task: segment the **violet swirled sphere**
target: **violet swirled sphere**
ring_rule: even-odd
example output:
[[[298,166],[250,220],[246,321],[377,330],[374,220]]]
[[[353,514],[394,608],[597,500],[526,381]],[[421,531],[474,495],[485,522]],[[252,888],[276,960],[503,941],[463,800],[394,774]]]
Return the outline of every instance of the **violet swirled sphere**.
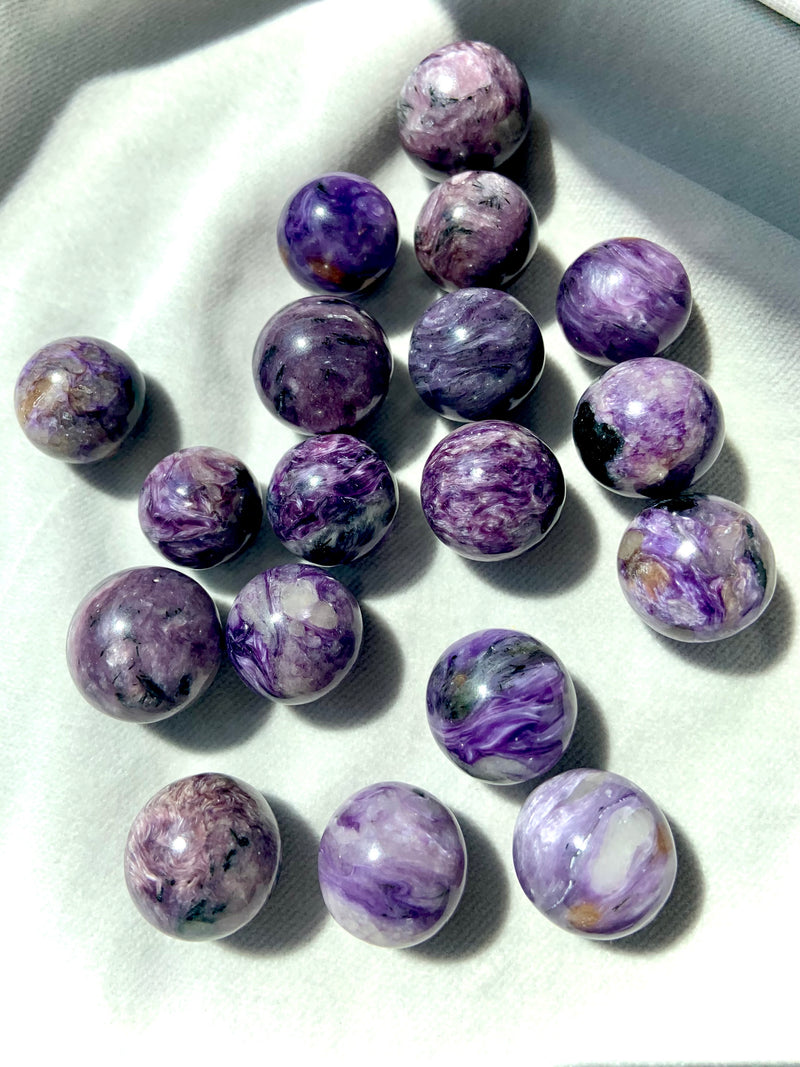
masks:
[[[281,843],[278,825],[269,804],[257,790],[239,779],[216,773],[202,773],[178,780],[161,789],[144,806],[133,821],[124,850],[124,874],[129,893],[142,916],[162,933],[185,941],[206,941],[225,937],[248,923],[259,912],[275,885],[281,857]]]
[[[275,534],[288,550],[317,565],[330,566],[352,562],[369,552],[386,534],[395,517],[398,505],[397,488],[394,476],[379,455],[361,440],[346,434],[331,434],[312,437],[291,448],[277,464],[267,491],[267,514]]]
[[[108,342],[90,337],[70,337],[52,342],[35,353],[24,366],[17,379],[14,398],[16,415],[22,430],[33,445],[49,456],[73,463],[90,463],[109,457],[117,451],[142,414],[145,395],[145,380],[135,363],[121,350]]]
[[[622,590],[630,606],[651,628],[668,637],[685,642],[709,642],[732,636],[755,622],[768,607],[776,586],[776,567],[772,546],[762,527],[751,514],[737,504],[713,495],[693,494],[656,503],[644,509],[629,524],[619,545],[617,567]]]
[[[446,545],[467,558],[482,561],[500,560],[519,555],[543,539],[559,517],[565,500],[565,484],[560,464],[550,448],[527,428],[508,422],[494,420],[464,425],[449,434],[434,447],[424,466],[421,485],[421,501],[424,514],[435,535]]]
[[[527,82],[517,66],[503,53],[492,45],[472,40],[452,43],[431,53],[407,77],[400,94],[397,109],[400,142],[414,163],[429,177],[438,180],[463,170],[492,170],[506,160],[522,143],[530,125],[531,100]]]
[[[449,920],[459,903],[466,879],[467,861],[464,839],[457,821],[448,808],[428,792],[401,782],[387,782],[368,786],[353,795],[339,807],[329,821],[320,841],[318,865],[321,891],[330,915],[349,933],[369,943],[385,947],[409,947],[431,938]]]
[[[677,339],[688,322],[692,305],[691,286],[684,267],[672,252],[644,238],[623,237],[598,244],[587,250],[566,269],[559,286],[556,304],[558,320],[570,345],[587,359],[605,366],[635,358],[657,355]]]
[[[686,366],[660,357],[643,357],[614,366],[587,388],[578,403],[573,421],[573,437],[580,456],[589,473],[604,486],[622,495],[652,498],[675,495],[688,487],[709,470],[719,454],[724,441],[724,420],[721,406],[715,393],[702,377]]]
[[[521,402],[535,386],[543,371],[545,355],[541,332],[534,318],[522,304],[508,293],[488,288],[468,288],[449,293],[432,304],[420,317],[412,330],[409,354],[409,372],[420,397],[434,410],[453,420],[466,421],[484,418],[502,418]]]
[[[519,275],[533,256],[538,241],[538,224],[533,207],[522,189],[511,180],[498,173],[472,170],[455,175],[433,189],[418,216],[415,229],[415,250],[419,264],[432,280],[446,290],[474,287],[502,288]]]
[[[326,174],[303,185],[287,202],[282,211],[277,228],[278,248],[286,267],[297,281],[305,287],[336,293],[354,293],[363,291],[381,279],[394,265],[399,243],[399,231],[394,209],[385,194],[367,179],[346,171]]]
[[[311,296],[293,302],[274,314],[261,331],[253,355],[253,373],[257,391],[264,405],[286,424],[307,435],[351,430],[379,407],[388,392],[392,370],[392,358],[384,331],[371,316],[351,302],[332,296]]]
[[[588,938],[609,940],[632,934],[654,920],[672,892],[677,870],[677,858],[673,836],[665,816],[646,793],[627,779],[610,772],[578,768],[559,774],[535,788],[526,801],[517,819],[513,839],[513,861],[520,885],[537,908],[557,926]]]
[[[563,664],[547,646],[525,633],[501,629],[488,629],[465,636],[447,648],[438,660],[430,676],[427,688],[427,719],[436,743],[455,764],[476,778],[498,784],[511,784],[526,781],[545,773],[557,763],[571,740],[578,711],[574,685]]]
[[[166,567],[144,567],[120,571],[103,580],[82,600],[71,620],[67,637],[67,663],[74,683],[88,703],[116,719],[138,723],[153,722],[170,717],[196,701],[212,683],[220,665],[223,653],[222,632],[216,606],[206,591],[191,577]]]
[[[242,461],[228,452],[212,447],[198,446],[180,450],[165,457],[149,473],[140,491],[138,511],[140,525],[145,536],[172,563],[199,569],[212,567],[232,559],[254,540],[261,526],[263,515],[261,491],[252,474]]]
[[[234,600],[228,616],[226,632],[228,654],[237,674],[246,685],[261,696],[292,705],[302,704],[321,698],[340,683],[355,663],[360,648],[363,629],[361,612],[355,597],[343,584],[322,570],[306,564],[287,564],[270,569],[257,575],[247,583]]]

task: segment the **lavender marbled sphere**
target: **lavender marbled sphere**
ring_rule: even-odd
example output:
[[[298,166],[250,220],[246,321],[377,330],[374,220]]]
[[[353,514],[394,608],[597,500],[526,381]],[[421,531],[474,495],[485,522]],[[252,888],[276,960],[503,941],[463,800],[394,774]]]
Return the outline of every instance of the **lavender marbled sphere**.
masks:
[[[487,288],[469,288],[450,293],[435,302],[423,313],[412,330],[409,354],[409,372],[420,397],[434,410],[456,421],[503,417],[525,398],[541,377],[545,356],[541,331],[531,313],[515,298],[499,290]]]
[[[754,517],[739,505],[716,496],[695,494],[663,501],[647,507],[629,523],[618,549],[617,567],[622,590],[630,606],[651,628],[668,637],[685,642],[707,642],[729,637],[755,622],[768,607],[776,585],[776,570],[773,550],[767,535]]]
[[[138,511],[140,525],[145,536],[167,559],[182,566],[200,569],[212,567],[229,560],[242,551],[257,536],[263,517],[261,491],[252,474],[242,461],[228,452],[213,447],[198,446],[180,450],[165,457],[149,473],[140,491]]]
[[[252,578],[236,596],[228,616],[226,634],[229,657],[238,675],[247,686],[262,696],[288,704],[303,704],[322,697],[340,683],[355,663],[362,639],[362,616],[357,600],[342,583],[318,568],[304,564],[288,564],[269,569]]]
[[[531,103],[527,82],[517,66],[497,48],[479,41],[459,41],[434,51],[415,68],[405,81],[397,105],[400,142],[414,163],[428,176],[437,180],[463,170],[492,170],[506,160],[521,144],[529,128]]]
[[[578,403],[573,421],[573,437],[580,456],[589,473],[604,486],[625,496],[662,497],[681,492],[705,473],[718,457],[724,438],[724,418],[718,398],[706,381],[690,368],[660,357],[643,357],[614,366],[587,388]]]
[[[429,726],[438,745],[455,764],[473,776],[497,784],[511,784],[526,781],[545,773],[558,762],[570,741],[576,721],[577,703],[574,685],[562,662],[547,646],[525,633],[502,629],[487,629],[468,635],[448,647],[436,663],[427,685],[427,710]]]
[[[267,514],[276,536],[290,551],[315,564],[329,566],[351,562],[369,552],[386,534],[397,512],[398,502],[395,478],[381,457],[361,440],[346,434],[332,434],[313,437],[303,441],[286,452],[276,467],[267,492]]]
[[[16,382],[14,399],[17,418],[23,431],[32,444],[49,456],[73,463],[90,463],[109,457],[118,450],[123,441],[136,424],[143,410],[145,394],[145,379],[129,356],[109,342],[90,337],[70,337],[51,342],[35,353],[24,366]]]
[[[456,910],[466,881],[467,858],[462,831],[450,810],[427,791],[402,783],[387,782],[368,786],[353,795],[339,807],[329,821],[320,841],[318,866],[321,891],[330,914],[348,932],[368,943],[385,947],[408,947],[425,941],[439,931]]]
[[[352,430],[382,403],[388,390],[392,371],[392,358],[384,331],[370,315],[349,301],[331,296],[311,296],[293,302],[272,316],[261,331],[253,355],[253,373],[257,391],[264,405],[284,422],[302,433],[313,434]]]
[[[383,192],[365,178],[346,172],[336,172],[324,175],[305,184],[287,202],[279,218],[277,233],[279,252],[290,273],[302,286],[337,293],[353,293],[365,290],[385,275],[394,265],[399,243],[398,225],[393,207]]]
[[[516,822],[513,839],[513,861],[520,885],[537,908],[557,926],[593,939],[615,939],[635,932],[652,921],[669,898],[675,879],[678,864],[672,832],[662,812],[640,788],[615,773],[578,768],[558,775],[538,786],[526,800]]]
[[[202,773],[178,780],[161,789],[144,806],[134,820],[127,839],[124,855],[124,875],[131,897],[144,918],[163,933],[189,942],[224,938],[250,921],[263,906],[275,884],[281,857],[281,841],[276,819],[266,800],[255,788],[238,779],[218,773]]]
[[[127,569],[105,578],[81,601],[70,622],[67,637],[67,663],[74,682],[86,700],[101,711],[122,721],[142,723],[157,721],[171,716],[192,704],[207,690],[217,673],[223,654],[222,633],[216,606],[206,591],[193,578],[171,569],[157,566]]]
[[[542,540],[559,517],[565,498],[565,483],[559,462],[549,447],[527,428],[511,423],[495,420],[461,426],[434,446],[424,466],[421,485],[422,508],[431,529],[444,544],[470,559],[484,561],[501,560],[518,555]]]
[[[576,259],[564,273],[558,289],[556,308],[558,320],[570,345],[587,359],[605,366],[635,358],[657,355],[670,345],[682,332],[689,318],[692,302],[690,282],[683,266],[674,254],[655,243],[642,238],[622,237],[593,246]]]
[[[474,287],[502,288],[520,274],[533,256],[538,241],[538,224],[533,207],[521,188],[505,176],[493,172],[472,170],[452,176],[432,190],[417,219],[415,230],[415,251],[420,265],[432,280],[446,290]]]

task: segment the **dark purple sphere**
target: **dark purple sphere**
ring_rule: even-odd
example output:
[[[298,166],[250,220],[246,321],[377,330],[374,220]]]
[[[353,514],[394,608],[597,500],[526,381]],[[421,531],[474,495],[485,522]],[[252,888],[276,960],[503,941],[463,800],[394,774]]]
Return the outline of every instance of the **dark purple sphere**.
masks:
[[[15,390],[15,409],[20,426],[32,444],[49,456],[74,463],[89,463],[106,458],[116,452],[139,419],[144,406],[145,384],[143,376],[130,357],[109,342],[90,337],[72,337],[55,341],[43,347],[25,364],[17,380]]]
[[[197,446],[172,453],[160,461],[147,476],[139,496],[139,521],[145,536],[171,562],[196,569],[209,568],[232,559],[254,539],[260,528],[263,516],[261,491],[249,469],[235,456],[216,448]]]
[[[565,483],[559,462],[548,446],[529,430],[516,424],[500,421],[486,421],[458,427],[435,446],[424,465],[421,487],[422,509],[435,535],[446,545],[467,558],[482,561],[502,560],[518,555],[540,542],[558,519],[565,499]]]
[[[227,648],[232,664],[244,683],[262,696],[289,704],[302,704],[318,699],[339,684],[355,663],[362,639],[362,617],[357,601],[349,590],[325,571],[306,564],[289,564],[270,569],[252,578],[234,600],[227,621]]]
[[[167,935],[186,941],[204,941],[226,937],[250,921],[265,903],[275,883],[281,858],[281,841],[276,819],[266,800],[255,788],[240,780],[223,774],[202,773],[173,782],[154,795],[135,817],[125,845],[124,871],[127,887],[137,908],[147,921]]]
[[[223,652],[222,632],[216,606],[206,591],[191,577],[166,567],[144,567],[121,571],[103,580],[82,601],[72,617],[67,636],[67,663],[74,682],[86,700],[105,714],[127,722],[146,723],[168,718],[195,702],[209,687],[219,668]]]
[[[361,440],[346,434],[331,434],[308,438],[290,449],[278,463],[267,491],[267,515],[277,538],[294,554],[322,567],[352,562],[369,552],[385,535],[394,519],[398,505],[397,488],[394,476],[379,455]]]
[[[381,404],[387,393],[392,371],[392,358],[384,331],[370,315],[349,301],[331,296],[312,296],[295,301],[274,314],[261,331],[253,355],[253,373],[257,391],[265,406],[293,429],[309,434],[328,433],[352,430]]]
[[[577,703],[574,685],[563,664],[548,647],[527,634],[511,630],[489,629],[465,636],[447,648],[437,661],[427,685],[428,724],[438,745],[456,765],[475,777],[497,784],[514,784],[545,774],[559,761],[571,739],[577,715]]]
[[[491,45],[478,41],[459,41],[432,52],[409,75],[401,91],[397,107],[400,142],[413,161],[428,176],[438,180],[463,170],[492,170],[506,160],[522,143],[530,124],[530,94],[528,86],[518,67],[503,53]]]
[[[533,207],[522,189],[511,180],[498,173],[472,170],[452,176],[432,190],[417,219],[415,231],[415,250],[419,264],[432,280],[446,290],[474,287],[502,288],[518,276],[533,256],[538,241],[538,224]]]
[[[382,278],[394,265],[399,243],[398,225],[394,209],[385,195],[371,182],[355,174],[338,172],[324,175],[304,185],[287,202],[280,217],[277,230],[278,247],[285,264],[297,281],[305,287],[336,293],[354,293],[364,290]]]
[[[603,365],[610,365],[634,358],[657,355],[670,345],[682,332],[689,318],[692,302],[690,282],[683,266],[674,254],[647,239],[626,237],[607,241],[587,249],[564,273],[558,290],[556,306],[558,320],[570,345],[586,358]]]
[[[487,288],[467,288],[445,295],[424,312],[412,330],[409,354],[409,372],[419,395],[434,410],[453,420],[467,421],[485,418],[501,418],[518,405],[537,383],[543,370],[545,355],[542,335],[534,318],[517,299],[499,290]]]

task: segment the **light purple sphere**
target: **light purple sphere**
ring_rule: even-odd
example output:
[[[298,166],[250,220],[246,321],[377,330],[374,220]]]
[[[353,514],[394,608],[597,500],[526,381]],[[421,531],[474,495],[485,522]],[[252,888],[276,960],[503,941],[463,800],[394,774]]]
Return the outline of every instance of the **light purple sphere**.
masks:
[[[508,422],[489,420],[459,427],[436,445],[425,462],[421,485],[421,501],[424,514],[434,533],[446,545],[467,558],[483,561],[496,561],[519,555],[543,539],[559,517],[565,500],[565,483],[559,462],[549,447],[527,428]]]
[[[447,807],[425,790],[397,782],[386,782],[364,788],[345,801],[332,816],[322,836],[319,851],[319,880],[324,901],[333,918],[348,932],[368,943],[385,947],[409,947],[429,939],[443,927],[457,907],[466,881],[467,860],[463,834],[454,816]]]
[[[692,304],[691,286],[684,267],[673,253],[645,238],[623,237],[593,246],[576,259],[564,273],[557,294],[556,309],[558,320],[570,345],[588,360],[607,366],[635,358],[659,354],[678,338],[689,320]]]
[[[614,939],[637,932],[654,919],[672,892],[677,870],[677,859],[673,835],[663,813],[641,789],[615,773],[578,768],[556,776],[537,787],[526,800],[517,819],[513,839],[513,861],[521,887],[537,908],[558,927],[594,939]]]
[[[715,393],[702,377],[686,366],[660,357],[643,357],[614,366],[587,388],[578,403],[573,422],[573,439],[586,468],[601,484],[621,495],[650,498],[675,495],[688,487],[709,470],[719,454],[724,441],[724,420],[721,406]]]
[[[263,906],[275,884],[281,857],[280,833],[273,812],[262,795],[249,784],[224,774],[200,773],[174,782],[154,794],[133,821],[124,852],[124,874],[131,897],[143,917],[164,934],[186,941],[205,941],[226,937],[250,921]]]
[[[261,491],[252,474],[243,462],[228,452],[213,447],[197,446],[180,450],[165,457],[149,472],[140,492],[138,510],[140,526],[147,539],[171,562],[196,569],[209,568],[232,559],[251,543],[259,531],[263,516]]]
[[[25,435],[39,450],[52,457],[73,463],[91,463],[113,455],[136,424],[143,410],[145,394],[145,379],[129,356],[109,342],[90,337],[71,337],[52,342],[35,353],[22,369],[16,382],[14,400],[17,419]]]
[[[360,647],[363,629],[361,612],[355,597],[343,584],[322,570],[306,564],[288,564],[262,572],[249,581],[235,598],[228,617],[226,634],[228,653],[236,672],[246,685],[261,696],[288,704],[303,704],[322,697],[340,683],[355,663]]]
[[[508,178],[495,172],[470,170],[453,176],[433,189],[418,215],[415,230],[415,250],[419,264],[432,280],[446,290],[474,287],[503,288],[518,276],[533,256],[538,241],[538,224],[533,207],[522,189]]]
[[[400,142],[414,163],[429,177],[438,180],[463,170],[492,170],[506,160],[522,143],[530,124],[530,92],[524,77],[517,66],[503,53],[491,45],[478,41],[459,41],[438,49],[422,60],[405,81],[397,105]]]
[[[168,718],[192,704],[209,688],[217,673],[223,654],[222,634],[216,606],[206,591],[191,577],[163,566],[127,569],[107,577],[87,594],[74,613],[67,634],[67,663],[75,685],[90,704],[116,719],[140,724]]]
[[[773,550],[767,535],[753,516],[737,504],[713,495],[694,494],[663,501],[645,508],[628,525],[618,549],[617,569],[624,596],[635,612],[654,630],[676,640],[695,643],[713,641],[732,636],[754,623],[768,607],[776,586],[776,568]]]

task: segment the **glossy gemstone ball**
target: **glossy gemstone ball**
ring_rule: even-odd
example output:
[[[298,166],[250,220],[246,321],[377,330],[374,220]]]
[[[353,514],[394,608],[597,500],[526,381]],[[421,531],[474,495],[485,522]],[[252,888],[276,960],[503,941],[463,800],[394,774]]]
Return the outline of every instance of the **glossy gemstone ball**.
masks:
[[[165,457],[149,473],[140,491],[138,511],[140,526],[147,539],[170,561],[182,566],[200,569],[212,567],[232,559],[251,543],[259,531],[263,516],[261,491],[252,474],[243,462],[228,452],[213,447],[197,446],[177,451]]]
[[[506,160],[522,143],[530,125],[530,92],[526,81],[516,64],[497,48],[479,41],[459,41],[434,51],[415,68],[404,83],[397,106],[400,142],[412,160],[427,176],[438,180],[463,170],[492,170]]]
[[[547,646],[525,633],[502,629],[489,629],[470,634],[450,645],[440,657],[429,678],[426,697],[428,722],[436,743],[455,764],[473,776],[496,784],[511,784],[526,781],[546,773],[559,761],[570,741],[576,721],[577,703],[574,685],[562,662]]]
[[[386,534],[395,517],[398,505],[397,488],[394,476],[379,455],[361,440],[346,434],[332,434],[308,438],[290,449],[277,464],[267,492],[267,514],[275,534],[288,550],[308,561],[323,566],[333,566],[354,561],[373,549]]]
[[[526,801],[516,821],[513,839],[513,862],[522,889],[538,909],[558,927],[594,939],[614,939],[637,932],[654,919],[672,892],[677,870],[677,859],[673,836],[665,816],[645,792],[623,777],[606,771],[575,769],[556,776],[535,788]]]
[[[246,584],[235,599],[228,615],[226,635],[229,657],[238,675],[247,686],[261,696],[291,705],[304,704],[324,696],[341,682],[355,663],[360,648],[363,629],[361,612],[355,597],[343,584],[322,570],[306,564],[289,564],[270,569],[257,575]]]
[[[429,939],[443,927],[457,907],[464,888],[467,865],[466,851],[462,831],[450,810],[427,791],[400,782],[384,782],[358,791],[340,806],[329,821],[320,841],[318,866],[321,891],[328,911],[347,932],[371,944],[387,947],[409,947]]]
[[[209,687],[217,673],[223,654],[222,632],[216,606],[206,591],[191,577],[166,567],[143,567],[120,571],[103,580],[83,599],[72,617],[67,634],[67,662],[73,681],[85,699],[97,709],[119,720],[141,723],[152,722],[172,716],[197,700]]]
[[[499,290],[487,288],[468,288],[449,293],[432,304],[417,321],[412,331],[409,354],[409,371],[417,393],[431,408],[450,419],[464,421],[505,416],[529,394],[540,378],[544,367],[545,353],[541,331],[531,313],[515,298]]]
[[[435,445],[425,464],[421,484],[421,501],[424,514],[435,535],[446,545],[467,558],[482,561],[500,560],[519,555],[543,539],[559,517],[565,500],[565,483],[559,462],[549,447],[527,428],[498,419],[461,426]]]
[[[393,207],[381,190],[365,178],[346,172],[337,172],[324,175],[305,184],[286,203],[279,219],[277,230],[278,248],[285,265],[296,280],[305,287],[336,293],[355,293],[367,289],[389,272],[395,261],[399,243],[398,225]]]
[[[257,914],[274,888],[281,857],[281,840],[275,816],[264,797],[249,784],[224,774],[202,773],[173,782],[156,793],[134,818],[124,851],[124,873],[129,893],[143,917],[164,934],[186,941],[203,941],[223,938],[245,925]]]
[[[392,358],[384,331],[372,317],[350,301],[330,296],[312,296],[295,301],[273,315],[260,333],[253,355],[253,373],[257,391],[266,408],[292,428],[306,434],[331,433],[351,430],[379,407],[388,391],[392,370]]]
[[[559,286],[556,305],[558,320],[570,345],[589,360],[607,366],[635,358],[658,355],[677,339],[688,322],[692,305],[691,286],[684,267],[673,253],[653,242],[642,238],[625,237],[604,242],[587,250],[566,269]]]
[[[768,607],[776,586],[776,567],[772,545],[758,521],[739,505],[716,496],[695,494],[659,502],[646,508],[629,523],[618,549],[617,570],[625,598],[642,620],[659,633],[683,642],[709,642],[732,636],[755,622]]]
[[[604,486],[622,495],[652,498],[674,495],[687,488],[708,471],[720,453],[724,438],[724,420],[721,406],[715,393],[702,377],[686,366],[660,357],[643,357],[614,366],[587,388],[578,403],[573,422],[573,437],[580,456],[589,473]]]
[[[30,442],[47,455],[72,463],[90,463],[109,457],[117,451],[142,414],[145,395],[145,379],[129,356],[109,342],[90,337],[71,337],[52,342],[35,353],[22,369],[16,383],[14,401],[18,422]]]
[[[521,188],[503,175],[492,172],[471,170],[453,176],[433,189],[418,216],[415,231],[415,250],[420,266],[436,284],[449,291],[471,287],[503,288],[518,276],[533,256],[538,241],[538,224],[533,207]]]

